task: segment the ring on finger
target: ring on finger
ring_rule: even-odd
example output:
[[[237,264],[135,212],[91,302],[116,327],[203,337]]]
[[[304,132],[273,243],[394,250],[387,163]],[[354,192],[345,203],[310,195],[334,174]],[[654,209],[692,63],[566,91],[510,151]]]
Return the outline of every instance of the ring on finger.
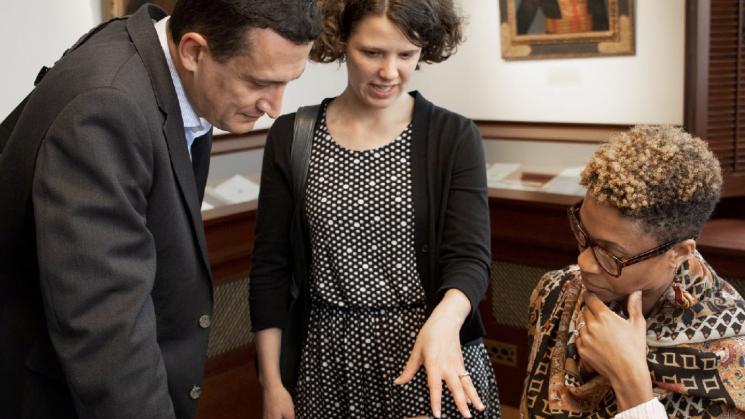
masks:
[[[467,371],[463,373],[458,375],[458,378],[461,379],[468,377],[470,377],[470,373]]]
[[[580,337],[580,333],[581,329],[585,327],[585,322],[581,322],[579,323],[578,323],[575,329],[571,332],[575,339],[577,339]]]

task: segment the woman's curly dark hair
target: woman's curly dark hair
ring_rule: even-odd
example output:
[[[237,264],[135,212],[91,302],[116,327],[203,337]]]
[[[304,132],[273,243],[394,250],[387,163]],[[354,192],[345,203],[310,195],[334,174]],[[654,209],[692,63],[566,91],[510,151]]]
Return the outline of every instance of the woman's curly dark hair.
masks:
[[[452,0],[319,0],[318,4],[324,20],[322,32],[312,49],[310,57],[313,61],[324,63],[345,60],[345,43],[360,21],[371,15],[379,16],[384,15],[393,22],[412,43],[422,48],[420,62],[435,63],[443,61],[452,55],[463,39],[462,28],[462,19],[456,11]]]
[[[681,240],[697,236],[712,213],[719,198],[722,186],[722,178],[719,162],[703,140],[694,137],[678,128],[667,126],[637,126],[629,131],[616,135],[598,149],[582,173],[580,183],[588,188],[588,193],[599,201],[617,208],[623,216],[642,221],[643,228],[661,243],[672,240]]]

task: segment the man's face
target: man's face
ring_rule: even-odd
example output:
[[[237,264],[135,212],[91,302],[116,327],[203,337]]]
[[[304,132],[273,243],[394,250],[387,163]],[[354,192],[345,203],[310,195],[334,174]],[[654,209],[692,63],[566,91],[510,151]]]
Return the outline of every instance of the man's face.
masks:
[[[244,133],[252,129],[257,119],[266,114],[272,118],[278,117],[281,110],[282,98],[287,83],[298,78],[302,74],[312,43],[298,45],[284,38],[272,30],[255,28],[247,30],[245,37],[249,45],[247,53],[242,53],[223,61],[216,61],[207,48],[203,48],[194,62],[191,71],[191,77],[183,82],[188,97],[196,112],[217,128],[234,133]]]

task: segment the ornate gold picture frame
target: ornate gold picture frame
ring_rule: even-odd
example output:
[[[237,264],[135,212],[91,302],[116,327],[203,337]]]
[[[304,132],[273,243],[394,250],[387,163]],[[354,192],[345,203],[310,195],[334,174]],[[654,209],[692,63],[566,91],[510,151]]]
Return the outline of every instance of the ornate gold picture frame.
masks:
[[[101,3],[102,21],[105,21],[113,17],[120,16],[124,15],[127,5],[127,0],[102,0]]]
[[[633,7],[633,0],[499,0],[500,16],[501,48],[503,59],[510,60],[558,58],[590,57],[635,54]]]
[[[139,8],[146,3],[151,3],[157,5],[165,11],[170,14],[173,9],[176,0],[102,0],[102,19],[105,21],[113,17],[121,16],[134,13]]]

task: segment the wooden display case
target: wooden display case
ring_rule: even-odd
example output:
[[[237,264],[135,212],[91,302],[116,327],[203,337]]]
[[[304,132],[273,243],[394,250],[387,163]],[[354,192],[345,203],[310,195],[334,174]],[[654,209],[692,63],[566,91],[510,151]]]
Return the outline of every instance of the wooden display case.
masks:
[[[496,267],[506,264],[520,272],[524,270],[532,282],[542,272],[576,262],[577,246],[567,223],[566,208],[582,198],[581,194],[560,194],[543,192],[540,187],[551,180],[551,175],[536,173],[519,173],[512,178],[525,183],[526,188],[489,188],[489,201],[491,224],[492,252]],[[260,389],[255,373],[253,344],[248,344],[208,359],[203,400],[200,404],[199,419],[234,417],[236,411],[242,412],[240,417],[258,417],[261,407]],[[250,266],[256,217],[256,200],[229,204],[223,202],[211,209],[202,211],[216,288],[248,274]],[[517,303],[499,301],[500,297],[514,299],[511,294],[490,289],[480,307],[487,329],[486,343],[492,354],[503,403],[514,406],[519,402],[527,357],[525,327],[495,316],[495,305]],[[722,276],[745,280],[745,203],[739,198],[724,201],[700,238],[698,247]],[[213,147],[213,157],[208,185],[213,188],[236,174],[258,183],[266,131],[258,131],[246,136],[225,136],[217,138]],[[551,141],[552,137],[578,136],[582,142],[599,143],[604,136],[626,127],[588,126],[565,126],[554,124],[550,127],[540,127],[540,141]],[[479,123],[486,141],[501,141],[492,137],[508,133],[510,137],[531,135],[522,124]],[[517,275],[506,286],[524,289],[517,304],[527,312],[527,294],[533,285],[524,283],[523,276]]]

